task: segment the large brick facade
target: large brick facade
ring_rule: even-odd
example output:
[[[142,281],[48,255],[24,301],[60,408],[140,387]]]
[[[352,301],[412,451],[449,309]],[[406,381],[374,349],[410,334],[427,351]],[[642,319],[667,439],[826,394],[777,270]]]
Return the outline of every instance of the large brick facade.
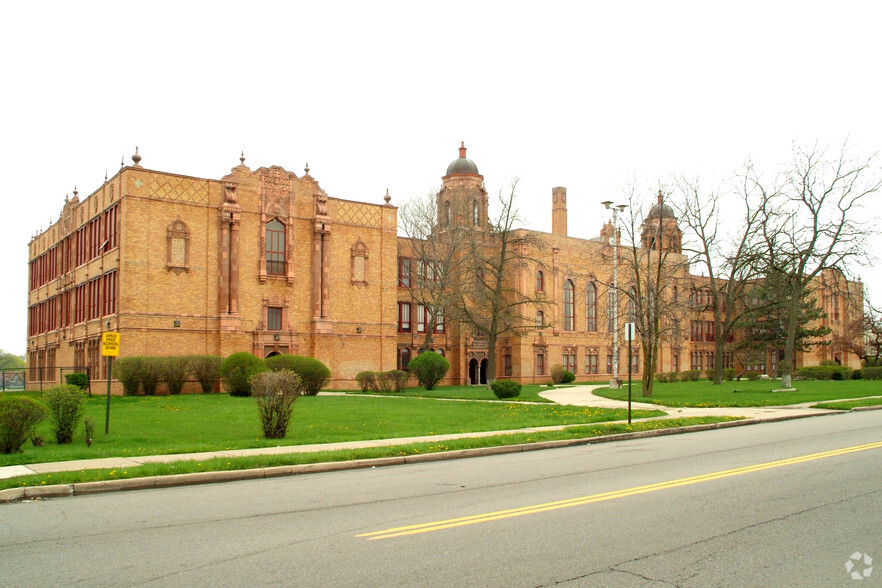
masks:
[[[100,356],[100,336],[105,331],[120,332],[121,356],[205,354],[224,356],[241,350],[263,357],[276,352],[314,356],[332,368],[332,388],[352,388],[358,371],[395,369],[417,353],[424,340],[411,291],[399,283],[401,260],[408,258],[409,241],[397,235],[398,215],[387,194],[382,205],[330,198],[306,169],[299,176],[278,166],[251,170],[244,159],[221,179],[202,179],[143,168],[136,152],[133,165],[122,168],[87,197],[66,199],[59,220],[29,243],[28,384],[31,388],[59,381],[64,372],[89,367],[93,381],[106,380],[106,364]],[[529,232],[543,245],[528,253],[534,264],[517,264],[506,279],[538,303],[523,310],[525,322],[536,326],[502,336],[496,348],[497,376],[532,382],[549,382],[551,365],[561,364],[573,370],[579,381],[607,381],[616,362],[619,375],[627,372],[624,343],[614,363],[607,311],[608,285],[612,271],[612,225],[607,222],[599,239],[583,239],[567,236],[566,188],[556,187],[551,193],[552,233]],[[488,221],[488,198],[476,165],[465,157],[464,145],[442,179],[437,208],[451,222],[468,222],[484,227]],[[452,362],[446,383],[484,382],[489,349],[485,339],[449,320],[434,335],[432,346]],[[696,368],[707,369],[713,345],[706,333],[696,339],[687,328],[682,340],[662,345],[658,372]],[[850,318],[855,299],[837,293],[835,273],[826,272],[819,292],[827,326],[841,333]],[[671,259],[682,263],[676,219],[667,214],[666,240],[644,233],[644,248],[673,248]],[[834,358],[856,368],[858,358],[826,348],[798,357],[799,366]],[[770,373],[776,368],[774,351],[754,366]],[[402,306],[410,313],[413,328],[401,329]],[[684,323],[710,317],[683,316]],[[850,283],[850,291],[860,293],[859,284]],[[684,268],[681,282],[691,282]]]

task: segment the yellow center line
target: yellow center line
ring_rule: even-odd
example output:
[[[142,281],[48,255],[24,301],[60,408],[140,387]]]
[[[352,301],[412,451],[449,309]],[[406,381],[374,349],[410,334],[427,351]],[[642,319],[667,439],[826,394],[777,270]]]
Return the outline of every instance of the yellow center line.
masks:
[[[357,535],[358,538],[383,539],[429,532],[526,515],[539,513],[652,492],[715,480],[832,457],[873,449],[882,448],[882,441],[817,453],[684,478],[575,498],[463,517],[386,529],[379,531]]]

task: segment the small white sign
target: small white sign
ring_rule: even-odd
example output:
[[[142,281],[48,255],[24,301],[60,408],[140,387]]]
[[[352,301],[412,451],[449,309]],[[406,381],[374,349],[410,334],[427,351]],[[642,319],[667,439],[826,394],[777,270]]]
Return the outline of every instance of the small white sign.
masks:
[[[624,324],[624,341],[634,341],[636,332],[635,324],[636,323],[630,322]]]

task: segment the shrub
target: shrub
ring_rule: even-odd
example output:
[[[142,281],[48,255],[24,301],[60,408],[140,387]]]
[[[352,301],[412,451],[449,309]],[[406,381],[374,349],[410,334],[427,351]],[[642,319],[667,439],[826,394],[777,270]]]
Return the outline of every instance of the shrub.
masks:
[[[238,352],[230,355],[221,363],[220,372],[224,387],[231,396],[251,396],[250,377],[267,370],[265,361],[247,352]]]
[[[796,374],[807,379],[828,380],[834,379],[839,380],[846,380],[850,378],[851,374],[850,368],[837,365],[832,366],[807,366],[799,368]]]
[[[286,369],[295,373],[300,377],[303,395],[314,396],[329,382],[331,373],[328,367],[320,361],[311,357],[280,354],[266,359],[266,365],[268,369],[275,371]]]
[[[698,381],[701,376],[701,370],[688,370],[681,373],[682,381]]]
[[[300,379],[294,372],[286,370],[260,372],[250,377],[251,392],[257,403],[264,437],[268,439],[280,439],[285,438],[293,409],[293,405],[301,393],[301,384]]]
[[[838,366],[841,365],[834,360],[822,360],[819,365],[822,366]]]
[[[880,362],[880,358],[871,357],[867,357],[862,362],[862,367],[879,367]]]
[[[494,381],[491,385],[491,389],[496,397],[500,399],[517,397],[520,395],[521,387],[520,383],[510,380],[499,379]]]
[[[561,364],[556,364],[551,367],[551,372],[552,382],[555,384],[559,384],[563,382],[564,374],[566,370]]]
[[[192,355],[187,357],[189,364],[190,374],[199,381],[203,393],[207,394],[212,392],[217,381],[220,377],[221,358],[213,355]]]
[[[851,380],[859,380],[863,379],[862,370],[860,369],[856,369],[852,374]]]
[[[715,370],[713,369],[709,369],[704,371],[704,374],[707,380],[713,381],[715,374]]]
[[[419,383],[427,390],[433,390],[438,383],[444,378],[450,367],[449,361],[443,356],[431,350],[427,350],[411,359],[407,366],[409,371],[416,377]]]
[[[870,380],[878,380],[882,379],[882,367],[870,366],[872,367],[866,367],[861,370],[862,375],[863,379]]]
[[[128,357],[118,358],[113,364],[112,368],[114,377],[122,383],[125,396],[133,396],[137,395],[140,382],[140,374],[143,357]]]
[[[407,382],[409,378],[409,373],[402,370],[391,370],[383,372],[377,372],[376,374],[379,391],[384,393],[399,392],[403,392],[406,388]]]
[[[94,432],[94,422],[92,418],[88,416],[85,416],[83,421],[84,425],[84,439],[87,446],[91,446],[93,440]]]
[[[755,381],[759,379],[759,377],[763,372],[755,370],[749,370],[744,372],[744,376],[750,381]]]
[[[843,379],[843,373],[840,371],[833,371],[831,375],[831,379],[835,381],[842,381]]]
[[[151,396],[155,395],[157,386],[162,379],[163,373],[163,363],[164,358],[158,357],[143,357],[139,372],[141,385],[143,391],[145,395]]]
[[[170,395],[179,395],[190,373],[190,362],[188,358],[183,356],[168,356],[170,357],[155,358],[158,360],[162,378],[167,384]]]
[[[63,385],[48,389],[43,392],[44,399],[49,408],[53,423],[53,427],[57,442],[63,444],[71,442],[83,411],[85,398],[82,392],[77,386]]]
[[[723,378],[728,381],[730,381],[734,380],[736,374],[736,370],[733,368],[724,368],[723,371]]]
[[[355,379],[362,392],[378,392],[379,390],[377,378],[377,373],[372,371],[364,371],[357,373]]]
[[[7,454],[20,452],[22,446],[32,433],[37,424],[46,418],[48,412],[46,406],[32,398],[20,396],[5,396],[0,398],[0,452]]]
[[[565,371],[563,377],[562,383],[567,384],[565,383],[570,383],[574,382],[576,378],[574,373],[573,373],[569,371]]]
[[[88,375],[84,372],[74,372],[69,374],[65,374],[65,380],[67,384],[76,386],[83,390],[87,389],[89,386],[89,379]]]

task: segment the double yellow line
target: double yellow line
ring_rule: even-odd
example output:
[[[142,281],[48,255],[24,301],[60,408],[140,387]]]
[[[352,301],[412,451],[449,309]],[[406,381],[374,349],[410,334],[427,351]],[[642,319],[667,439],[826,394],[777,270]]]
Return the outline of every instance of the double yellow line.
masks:
[[[439,521],[392,528],[374,532],[357,535],[357,537],[373,540],[391,538],[424,533],[550,511],[663,490],[751,473],[874,449],[882,448],[882,441],[873,443],[855,446],[733,469],[620,490],[535,505]]]

